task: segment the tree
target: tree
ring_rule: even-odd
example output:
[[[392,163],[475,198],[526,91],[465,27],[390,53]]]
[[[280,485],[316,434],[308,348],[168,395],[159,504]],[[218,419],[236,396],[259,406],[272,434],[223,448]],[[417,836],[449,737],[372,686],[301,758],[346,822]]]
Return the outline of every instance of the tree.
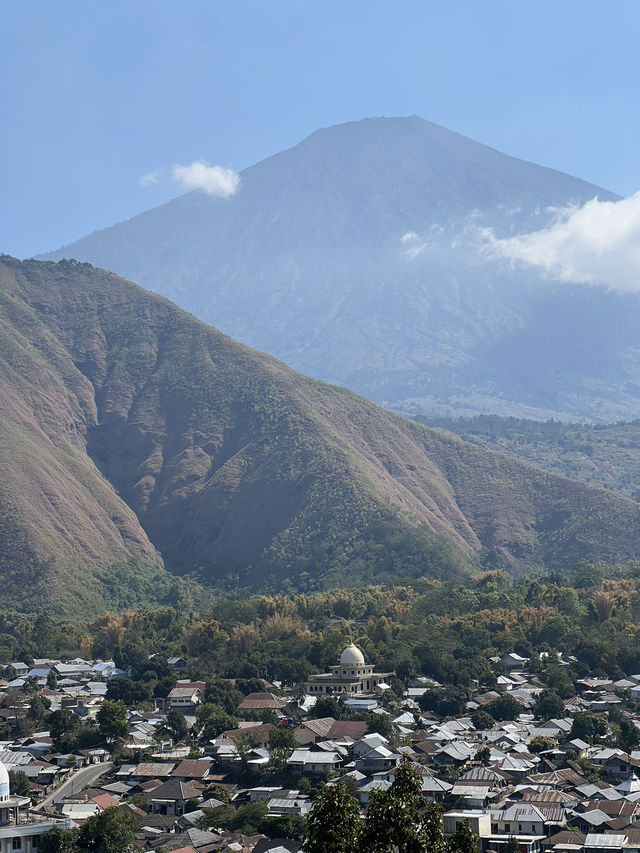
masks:
[[[229,715],[233,715],[243,699],[243,693],[229,682],[222,680],[215,680],[208,683],[205,694],[205,703],[214,704],[220,707]],[[261,686],[260,690],[264,689]]]
[[[269,746],[273,749],[283,749],[287,750],[296,748],[298,744],[291,729],[283,726],[278,726],[273,729],[269,736]]]
[[[479,761],[483,765],[487,765],[490,760],[491,756],[491,752],[489,748],[485,746],[477,751],[474,757],[474,760]]]
[[[476,730],[481,731],[491,729],[495,722],[492,716],[482,708],[478,708],[471,714],[471,720]]]
[[[544,720],[548,720],[554,718],[562,718],[565,714],[565,710],[563,700],[556,691],[551,689],[543,689],[537,696],[533,711],[535,716]]]
[[[453,686],[448,686],[443,688],[428,690],[419,698],[418,702],[421,710],[434,712],[440,716],[457,716],[464,713],[470,695],[467,689],[463,687]]]
[[[362,823],[357,802],[342,783],[335,785],[327,785],[315,802],[307,818],[307,835],[304,845],[305,853],[351,853],[358,848],[362,832]]]
[[[552,738],[540,735],[533,737],[529,743],[529,751],[533,754],[537,754],[541,752],[555,748],[557,746],[557,742]]]
[[[234,742],[239,758],[239,769],[242,775],[248,774],[250,770],[248,762],[252,752],[256,745],[256,742],[249,728],[246,732],[235,738]]]
[[[171,709],[168,713],[165,721],[165,725],[176,742],[186,737],[188,730],[188,726],[184,715],[178,709]]]
[[[127,721],[127,708],[123,701],[119,700],[105,700],[100,707],[96,717],[101,733],[107,739],[112,740],[121,737],[125,737],[128,733],[129,729]]]
[[[138,825],[134,816],[129,812],[124,811],[116,806],[112,806],[100,813],[89,818],[81,828],[78,839],[79,848],[88,853],[132,853],[136,849],[134,843],[134,835]]]
[[[335,719],[340,719],[342,715],[343,707],[333,696],[320,696],[317,701],[309,713],[309,717],[316,718],[326,718],[331,717]]]
[[[76,841],[78,836],[78,829],[64,830],[56,826],[39,836],[38,843],[38,849],[39,853],[76,853],[77,849]]]
[[[618,744],[624,751],[628,752],[634,750],[640,742],[640,732],[635,724],[630,720],[623,716],[617,725],[618,727]]]
[[[495,720],[502,721],[515,720],[523,710],[523,705],[507,693],[489,702],[485,709]]]
[[[55,653],[55,633],[56,625],[54,621],[47,612],[39,614],[34,624],[31,636],[31,639],[38,653],[42,655],[51,654]]]
[[[478,836],[471,830],[467,821],[459,822],[454,833],[449,840],[447,847],[447,853],[477,853],[478,849]]]
[[[39,722],[43,720],[46,713],[51,706],[51,701],[46,697],[35,695],[30,700],[29,705],[29,709],[27,712],[27,717],[35,722]]]
[[[213,703],[206,703],[200,704],[196,710],[196,718],[198,729],[202,729],[202,737],[205,742],[218,736],[224,731],[235,728],[236,724],[236,720],[225,712],[222,707]]]
[[[387,791],[373,791],[370,796],[360,850],[364,853],[389,853],[393,850],[403,853],[441,853],[444,849],[444,844],[439,806],[434,805],[426,806],[422,791],[421,778],[411,766],[408,759],[404,758],[396,768],[394,781]]]
[[[202,793],[203,799],[215,799],[224,804],[229,804],[231,801],[231,797],[229,791],[221,785],[214,783],[205,788]]]
[[[362,716],[363,721],[367,723],[367,733],[377,733],[390,740],[394,733],[391,715],[387,713],[382,713],[378,714],[371,712],[365,712]]]
[[[152,691],[150,685],[144,682],[125,678],[116,678],[110,680],[108,684],[105,698],[109,700],[122,700],[128,707],[142,702],[150,701],[152,697]]]
[[[602,737],[607,733],[607,724],[605,718],[594,713],[590,712],[580,712],[574,716],[570,735],[571,739],[579,738],[593,744],[595,739]]]
[[[9,771],[10,789],[11,794],[14,795],[28,797],[30,793],[30,787],[29,780],[25,772],[21,770],[14,770]]]
[[[73,712],[67,709],[61,709],[53,712],[49,715],[46,721],[51,736],[57,749],[60,751],[60,745],[63,738],[73,733],[79,726],[79,719]]]

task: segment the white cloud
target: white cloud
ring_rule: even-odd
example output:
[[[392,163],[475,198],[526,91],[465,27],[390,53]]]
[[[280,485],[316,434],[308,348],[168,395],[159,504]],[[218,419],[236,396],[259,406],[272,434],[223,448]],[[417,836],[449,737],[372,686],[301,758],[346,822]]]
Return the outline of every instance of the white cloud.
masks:
[[[139,179],[139,184],[144,187],[145,187],[157,184],[159,182],[160,170],[156,170],[142,175]]]
[[[539,231],[498,240],[490,228],[483,233],[492,251],[503,257],[543,269],[549,276],[562,281],[606,286],[619,291],[640,291],[640,192],[630,197],[616,202],[602,201],[595,198],[581,206],[571,206],[555,211],[555,218],[550,226]]]
[[[432,225],[428,232],[422,236],[414,231],[409,231],[402,235],[400,241],[404,249],[404,253],[408,258],[413,259],[420,255],[424,250],[433,245],[439,236],[443,233],[444,229],[438,225]]]
[[[237,192],[240,182],[240,177],[237,172],[218,166],[211,166],[203,160],[199,160],[187,165],[174,165],[172,171],[173,177],[187,189],[199,189],[208,194],[225,198],[229,198]]]

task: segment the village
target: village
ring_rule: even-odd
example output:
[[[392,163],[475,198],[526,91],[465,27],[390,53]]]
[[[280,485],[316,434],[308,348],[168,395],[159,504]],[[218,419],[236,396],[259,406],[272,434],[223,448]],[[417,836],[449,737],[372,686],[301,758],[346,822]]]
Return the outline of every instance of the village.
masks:
[[[413,679],[398,697],[389,684],[396,676],[367,664],[361,651],[350,643],[329,672],[310,676],[303,689],[268,683],[246,694],[230,715],[214,702],[207,684],[180,677],[189,662],[179,657],[165,662],[176,671],[175,685],[152,703],[109,698],[134,693],[130,675],[110,661],[14,661],[4,666],[0,718],[5,731],[16,735],[0,742],[0,850],[37,851],[48,831],[74,828],[111,808],[129,813],[136,820],[135,840],[141,850],[187,853],[303,853],[304,821],[323,786],[344,782],[364,813],[371,792],[390,788],[398,762],[407,759],[420,776],[424,801],[440,804],[445,838],[465,821],[477,836],[480,853],[640,851],[640,735],[635,709],[640,693],[640,675],[614,681],[586,677],[575,683],[576,694],[564,701],[527,668],[529,661],[515,652],[493,660],[500,674],[493,690],[476,689],[467,700],[428,677]],[[81,733],[88,746],[65,752],[57,748]],[[573,663],[558,656],[558,670]]]

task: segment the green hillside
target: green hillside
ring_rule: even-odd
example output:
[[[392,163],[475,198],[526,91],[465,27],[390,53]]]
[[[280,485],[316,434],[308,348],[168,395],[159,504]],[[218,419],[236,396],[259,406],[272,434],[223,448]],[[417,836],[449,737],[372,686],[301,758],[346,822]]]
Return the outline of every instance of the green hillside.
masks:
[[[489,452],[391,414],[348,391],[301,376],[274,359],[236,343],[167,302],[111,274],[77,262],[19,262],[5,257],[0,264],[0,440],[2,469],[2,567],[9,597],[28,607],[41,600],[64,598],[108,603],[115,587],[121,597],[146,595],[145,584],[157,583],[163,596],[172,593],[165,569],[175,574],[193,573],[226,589],[295,587],[309,589],[338,584],[362,584],[390,577],[462,575],[478,565],[478,555],[499,551],[517,568],[541,565],[569,569],[577,559],[620,560],[640,554],[640,506],[622,496],[544,473],[514,459]],[[116,586],[108,575],[128,560],[136,564],[130,580],[120,567]],[[35,591],[25,602],[25,585]]]

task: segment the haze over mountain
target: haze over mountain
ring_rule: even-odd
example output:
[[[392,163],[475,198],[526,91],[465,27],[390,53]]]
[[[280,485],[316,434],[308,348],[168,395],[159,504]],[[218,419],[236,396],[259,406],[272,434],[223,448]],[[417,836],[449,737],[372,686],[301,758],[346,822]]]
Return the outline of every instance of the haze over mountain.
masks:
[[[298,145],[242,171],[238,192],[223,200],[196,190],[153,210],[89,236],[46,257],[73,257],[112,269],[172,299],[202,319],[243,342],[269,352],[305,373],[347,386],[388,407],[415,413],[467,414],[486,411],[545,419],[551,416],[607,421],[640,416],[640,351],[637,347],[640,301],[637,296],[550,281],[532,268],[517,267],[487,250],[486,228],[499,238],[540,229],[550,221],[550,209],[593,199],[615,200],[613,193],[558,172],[513,158],[415,116],[364,120],[319,130]]]
[[[5,606],[36,607],[47,601],[88,609],[170,595],[170,574],[198,571],[203,578],[228,587],[276,588],[283,583],[308,590],[332,583],[355,584],[389,577],[465,575],[487,551],[500,552],[515,568],[539,565],[568,569],[579,559],[617,560],[640,555],[640,505],[626,497],[545,473],[518,461],[476,447],[383,410],[350,391],[308,379],[274,359],[235,342],[162,299],[104,271],[76,262],[19,262],[4,255],[0,262],[0,561]]]

